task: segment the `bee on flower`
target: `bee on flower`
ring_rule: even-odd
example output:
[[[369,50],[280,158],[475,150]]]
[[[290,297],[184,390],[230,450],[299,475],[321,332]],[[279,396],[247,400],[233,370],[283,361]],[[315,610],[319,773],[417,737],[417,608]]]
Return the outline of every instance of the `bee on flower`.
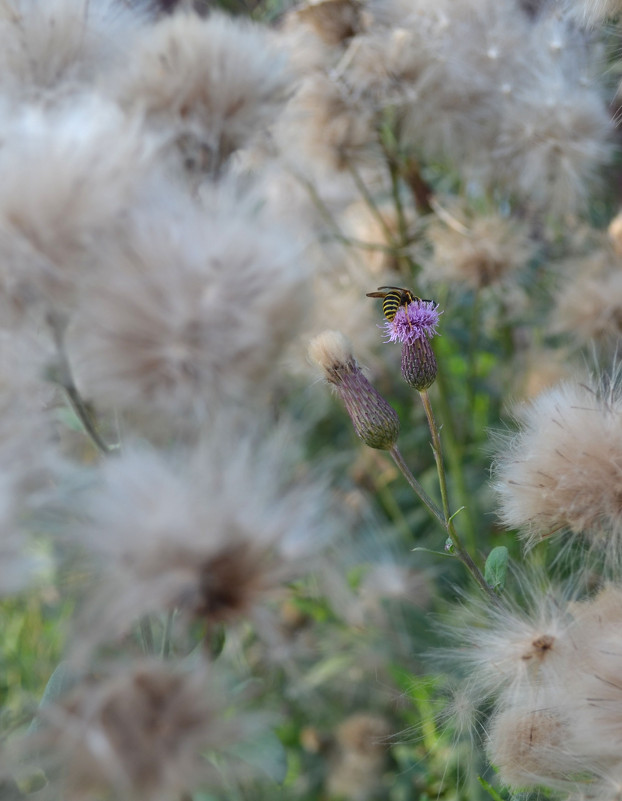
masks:
[[[437,372],[437,363],[429,341],[436,335],[440,314],[437,303],[431,300],[421,299],[405,288],[385,286],[379,287],[377,292],[367,293],[368,297],[383,299],[384,327],[388,342],[402,342],[402,375],[408,384],[419,391],[424,391],[434,382]]]

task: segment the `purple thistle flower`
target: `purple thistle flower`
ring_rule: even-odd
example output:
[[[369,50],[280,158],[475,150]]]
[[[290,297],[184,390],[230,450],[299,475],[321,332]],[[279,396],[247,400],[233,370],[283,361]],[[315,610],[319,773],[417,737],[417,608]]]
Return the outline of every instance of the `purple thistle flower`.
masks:
[[[393,320],[385,320],[384,326],[389,342],[394,342],[398,341],[406,345],[412,345],[416,342],[426,339],[430,339],[438,333],[436,329],[442,312],[438,312],[438,305],[432,301],[427,301],[416,299],[406,306],[400,306]]]

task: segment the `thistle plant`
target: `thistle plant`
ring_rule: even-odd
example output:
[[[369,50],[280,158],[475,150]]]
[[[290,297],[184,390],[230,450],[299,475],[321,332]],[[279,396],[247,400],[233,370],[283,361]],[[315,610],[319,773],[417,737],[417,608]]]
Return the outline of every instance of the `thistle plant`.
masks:
[[[0,0],[0,674],[0,801],[275,801],[402,801],[406,798],[558,798],[564,801],[619,801],[622,782],[620,412],[619,336],[622,329],[622,225],[616,172],[620,69],[619,0],[324,0],[318,3],[235,3],[235,16],[196,0]],[[364,297],[379,284],[391,294],[379,332],[379,307]],[[307,353],[331,388],[317,386]]]

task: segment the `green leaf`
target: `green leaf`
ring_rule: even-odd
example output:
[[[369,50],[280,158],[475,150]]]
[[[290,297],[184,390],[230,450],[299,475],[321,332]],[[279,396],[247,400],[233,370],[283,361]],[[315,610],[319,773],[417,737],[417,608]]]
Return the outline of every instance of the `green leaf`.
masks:
[[[420,546],[411,549],[412,552],[422,552],[432,554],[436,556],[455,558],[455,554],[451,552],[446,552],[448,551],[441,552],[428,548]]]
[[[482,777],[478,775],[478,780],[481,785],[489,794],[495,801],[505,801],[501,795]]]
[[[270,730],[262,730],[256,738],[236,745],[232,750],[235,755],[246,763],[259,770],[277,784],[282,784],[287,774],[287,756],[285,748],[276,734]]]
[[[509,552],[506,546],[496,546],[490,553],[486,561],[485,568],[485,580],[492,588],[498,591],[502,590],[505,584],[506,577],[509,559]]]
[[[61,662],[53,672],[49,679],[40,702],[39,707],[44,708],[55,702],[69,690],[73,687],[77,680],[76,674],[72,671],[67,662]],[[32,722],[29,728],[29,732],[36,731],[40,725],[39,719],[35,718]]]
[[[60,407],[55,410],[55,416],[64,426],[74,431],[80,432],[84,432],[84,426],[71,407]]]

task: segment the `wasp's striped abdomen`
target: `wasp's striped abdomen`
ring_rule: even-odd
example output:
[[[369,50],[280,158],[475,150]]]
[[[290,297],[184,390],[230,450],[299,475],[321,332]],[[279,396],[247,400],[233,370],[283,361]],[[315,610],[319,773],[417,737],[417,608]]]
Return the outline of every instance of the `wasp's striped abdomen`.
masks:
[[[400,306],[405,305],[404,302],[403,292],[395,290],[387,293],[383,300],[382,309],[383,307],[383,313],[387,320],[393,321]]]

